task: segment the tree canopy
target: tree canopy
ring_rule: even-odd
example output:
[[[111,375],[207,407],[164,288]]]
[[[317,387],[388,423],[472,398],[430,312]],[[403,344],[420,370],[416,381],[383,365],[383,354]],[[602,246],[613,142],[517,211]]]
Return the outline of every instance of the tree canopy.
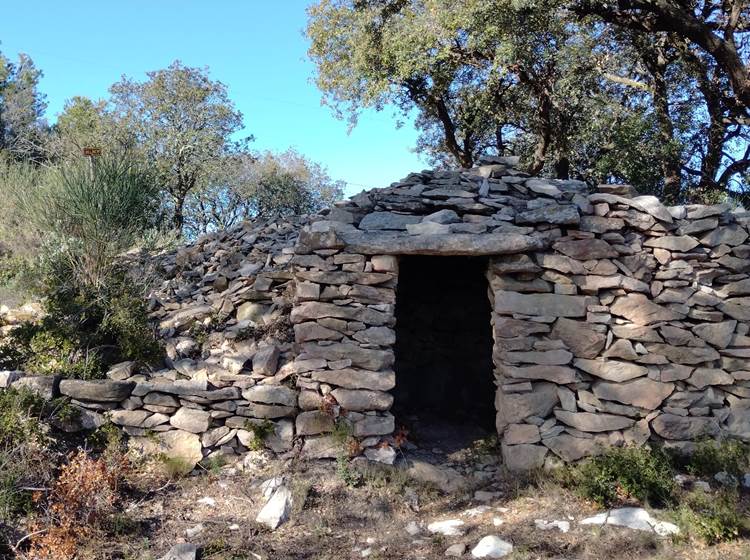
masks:
[[[420,134],[416,148],[438,164],[457,164],[468,168],[481,154],[521,154],[530,173],[549,173],[561,178],[573,176],[596,182],[630,182],[642,191],[661,195],[666,201],[695,200],[741,193],[747,182],[748,132],[738,80],[697,38],[659,24],[659,9],[681,9],[681,18],[695,18],[700,7],[705,28],[733,45],[736,55],[748,59],[744,42],[746,11],[738,2],[671,2],[659,0],[595,2],[556,0],[320,0],[310,8],[307,34],[311,42],[309,53],[317,68],[317,83],[335,114],[355,125],[361,110],[396,105],[400,119],[413,117]]]
[[[233,135],[242,128],[242,116],[230,99],[225,85],[209,78],[206,69],[186,67],[177,61],[165,69],[147,73],[148,79],[141,83],[125,77],[111,87],[110,110],[115,119],[132,137],[134,147],[150,163],[160,187],[168,194],[175,229],[181,230],[184,222],[184,202],[190,192],[205,187],[215,167],[222,164],[225,157],[242,148],[243,141],[233,141]]]
[[[32,59],[27,54],[20,54],[17,63],[12,62],[0,52],[0,150],[17,160],[31,159],[36,160],[42,157],[46,123],[43,119],[43,114],[46,107],[45,96],[39,92],[38,86],[42,73],[35,65]]]

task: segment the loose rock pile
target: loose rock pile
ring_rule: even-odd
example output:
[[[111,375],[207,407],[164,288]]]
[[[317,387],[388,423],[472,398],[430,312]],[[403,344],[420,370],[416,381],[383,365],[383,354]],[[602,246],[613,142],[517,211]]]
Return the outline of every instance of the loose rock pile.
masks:
[[[278,222],[252,223],[198,240],[195,244],[159,259],[169,278],[153,295],[150,306],[166,344],[165,370],[145,373],[134,364],[121,364],[105,383],[61,382],[58,389],[86,411],[85,421],[94,426],[107,415],[145,448],[161,446],[195,460],[213,453],[236,454],[256,444],[260,433],[267,447],[284,454],[297,442],[306,458],[338,456],[342,429],[358,443],[348,451],[392,463],[393,405],[396,294],[400,255],[489,255],[488,280],[493,311],[496,428],[502,436],[504,461],[511,470],[537,467],[553,456],[570,462],[599,452],[608,445],[641,444],[652,437],[688,450],[695,439],[730,435],[750,441],[750,271],[749,214],[730,205],[665,207],[653,196],[637,196],[629,186],[603,185],[593,194],[583,182],[531,178],[514,168],[516,158],[488,158],[472,170],[415,172],[391,187],[364,192],[319,215]],[[21,376],[7,372],[0,385]]]

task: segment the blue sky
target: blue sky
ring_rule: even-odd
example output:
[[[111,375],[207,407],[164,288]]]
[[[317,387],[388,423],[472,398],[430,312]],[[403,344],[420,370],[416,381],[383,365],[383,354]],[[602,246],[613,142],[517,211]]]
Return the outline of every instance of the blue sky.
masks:
[[[425,166],[412,151],[417,134],[411,126],[396,129],[392,111],[364,113],[358,126],[348,135],[346,123],[335,119],[328,108],[320,105],[320,93],[311,81],[314,69],[306,55],[307,43],[302,34],[305,25],[307,0],[264,1],[260,0],[133,0],[116,2],[73,0],[38,0],[34,2],[15,1],[6,3],[0,23],[0,51],[14,59],[19,51],[29,54],[45,75],[40,86],[48,100],[47,118],[53,123],[67,98],[77,95],[99,98],[106,97],[108,87],[124,74],[141,79],[146,71],[162,68],[177,58],[191,66],[210,66],[211,76],[227,84],[231,97],[244,116],[246,132],[255,136],[255,149],[282,150],[291,146],[328,167],[332,177],[348,181],[348,195],[366,188],[383,186]]]

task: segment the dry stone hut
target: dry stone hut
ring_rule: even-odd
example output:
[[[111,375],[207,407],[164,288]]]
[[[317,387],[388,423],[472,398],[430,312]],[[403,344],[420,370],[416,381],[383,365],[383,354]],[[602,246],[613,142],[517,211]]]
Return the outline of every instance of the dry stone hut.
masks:
[[[320,215],[270,223],[252,223],[207,237],[161,260],[169,278],[155,293],[151,303],[167,345],[166,370],[147,373],[128,363],[110,373],[111,381],[97,384],[62,380],[58,390],[82,406],[91,425],[107,415],[145,447],[161,445],[196,460],[210,453],[239,453],[252,443],[253,427],[271,421],[273,429],[264,444],[279,453],[298,452],[307,457],[334,457],[341,453],[337,427],[344,426],[358,444],[348,449],[378,461],[393,461],[393,436],[404,414],[424,410],[466,417],[494,426],[501,439],[504,463],[512,470],[537,467],[553,456],[569,462],[598,453],[608,445],[641,444],[652,438],[686,450],[699,438],[731,436],[750,441],[750,245],[747,241],[750,214],[727,205],[666,207],[652,196],[637,196],[629,186],[606,185],[593,192],[582,182],[531,178],[515,168],[515,158],[487,158],[473,170],[416,172],[389,187],[361,193]]]

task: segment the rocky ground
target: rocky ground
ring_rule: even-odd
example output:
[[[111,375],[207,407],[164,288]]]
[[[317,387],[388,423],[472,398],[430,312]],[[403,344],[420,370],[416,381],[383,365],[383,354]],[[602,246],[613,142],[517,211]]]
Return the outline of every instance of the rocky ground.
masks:
[[[215,560],[354,559],[419,559],[493,557],[519,559],[738,559],[749,558],[750,542],[742,540],[729,544],[706,547],[674,534],[669,512],[651,511],[651,518],[640,509],[605,513],[554,482],[552,475],[538,475],[525,478],[508,474],[497,464],[496,451],[485,439],[462,449],[412,449],[400,457],[398,464],[411,464],[411,468],[378,466],[359,459],[350,464],[333,461],[282,461],[260,452],[249,452],[242,461],[166,482],[157,470],[142,469],[131,481],[131,490],[111,536],[88,543],[80,558],[144,560],[149,559],[192,560],[196,557]],[[269,526],[279,521],[272,512],[260,523],[257,517],[271,495],[283,489],[288,507],[283,516],[287,518],[273,531]],[[626,521],[639,523],[639,530],[602,523],[607,515],[611,524],[624,515]],[[483,550],[502,554],[506,556],[481,556]]]

